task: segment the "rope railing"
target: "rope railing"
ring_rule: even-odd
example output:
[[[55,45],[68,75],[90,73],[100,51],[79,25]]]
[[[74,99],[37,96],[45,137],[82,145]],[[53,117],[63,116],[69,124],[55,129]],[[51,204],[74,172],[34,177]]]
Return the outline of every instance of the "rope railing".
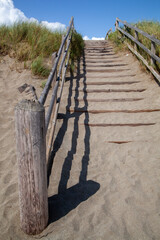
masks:
[[[20,217],[21,227],[24,232],[28,234],[37,234],[44,230],[48,223],[48,205],[47,182],[47,160],[49,159],[53,143],[54,135],[56,124],[65,78],[65,77],[70,55],[70,47],[72,35],[74,28],[74,20],[72,16],[66,35],[62,37],[62,42],[57,55],[54,54],[54,62],[53,67],[39,99],[33,100],[23,100],[17,104],[15,111],[16,140],[17,146],[18,176],[20,207]],[[45,116],[45,109],[44,105],[51,88],[52,83],[54,83],[52,90],[52,95],[47,113]],[[48,145],[46,150],[46,136],[50,121],[51,123]],[[60,84],[60,92],[58,90]],[[57,93],[59,94],[57,99]],[[52,121],[50,120],[52,115]]]

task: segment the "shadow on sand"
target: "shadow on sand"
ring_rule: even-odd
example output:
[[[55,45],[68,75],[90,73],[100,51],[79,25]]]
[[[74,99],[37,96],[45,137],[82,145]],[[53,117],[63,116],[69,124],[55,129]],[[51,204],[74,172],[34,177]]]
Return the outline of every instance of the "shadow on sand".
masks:
[[[85,129],[84,146],[84,153],[82,158],[82,162],[81,170],[79,178],[79,183],[67,189],[67,184],[70,177],[70,173],[72,166],[72,162],[75,154],[77,150],[77,144],[79,132],[79,119],[81,114],[85,114],[84,123],[89,123],[89,114],[86,110],[86,113],[80,112],[69,113],[68,110],[71,105],[71,99],[73,91],[72,92],[73,85],[73,81],[76,81],[75,99],[78,99],[79,95],[79,90],[80,80],[84,85],[84,90],[86,89],[86,79],[85,58],[85,54],[83,57],[83,74],[80,73],[80,61],[78,61],[77,74],[76,78],[71,74],[69,91],[68,102],[66,108],[66,114],[59,114],[59,118],[64,119],[61,128],[60,128],[55,140],[52,153],[47,166],[48,184],[49,186],[49,181],[55,156],[57,152],[61,146],[68,126],[68,122],[70,118],[74,118],[74,127],[72,135],[72,142],[71,149],[69,150],[64,162],[62,169],[61,176],[58,189],[58,194],[52,196],[48,198],[49,206],[49,224],[61,218],[67,214],[73,209],[77,207],[81,202],[85,201],[97,192],[100,188],[100,184],[91,180],[87,180],[87,176],[90,153],[90,127],[86,124],[84,125]],[[83,95],[84,104],[83,108],[87,109],[88,105],[87,97],[87,93],[84,91],[84,96]],[[75,110],[79,105],[79,101],[75,100]]]

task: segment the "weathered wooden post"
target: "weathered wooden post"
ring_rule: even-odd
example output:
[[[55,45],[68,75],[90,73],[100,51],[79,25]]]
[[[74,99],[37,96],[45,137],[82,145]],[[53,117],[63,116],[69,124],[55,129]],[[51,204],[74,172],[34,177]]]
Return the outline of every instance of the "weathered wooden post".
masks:
[[[154,54],[156,54],[156,45],[154,41],[151,41],[151,52]],[[156,60],[155,59],[151,57],[151,65],[153,65],[154,66],[156,62]]]
[[[116,24],[115,22],[116,31],[119,26],[119,22],[116,18]]]
[[[138,42],[138,33],[135,29],[135,38]],[[134,48],[137,52],[137,45],[138,44],[134,43]]]
[[[48,207],[47,184],[46,159],[45,122],[45,111],[43,105],[38,102],[27,100],[23,100],[16,106],[15,111],[16,140],[17,146],[17,152],[19,184],[20,213],[21,228],[25,233],[30,234],[37,234],[44,230],[48,222]]]
[[[57,52],[54,52],[52,55],[52,67],[55,63],[55,61],[57,56]],[[56,69],[54,77],[51,85],[52,87],[53,88],[55,84],[57,77],[57,69]]]

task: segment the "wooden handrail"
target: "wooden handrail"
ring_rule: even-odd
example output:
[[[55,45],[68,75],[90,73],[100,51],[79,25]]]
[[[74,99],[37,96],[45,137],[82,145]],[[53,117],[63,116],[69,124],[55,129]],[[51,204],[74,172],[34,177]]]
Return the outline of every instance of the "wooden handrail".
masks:
[[[126,32],[122,29],[118,27],[117,28],[118,30],[129,38],[135,43],[139,46],[145,51],[153,58],[160,63],[160,58],[154,54],[146,47],[141,43],[133,37],[133,36]]]
[[[66,63],[62,77],[62,80],[60,92],[58,98],[58,100],[56,104],[56,108],[54,114],[53,120],[52,121],[52,125],[51,127],[49,139],[47,147],[47,160],[49,160],[50,155],[52,146],[53,144],[54,135],[56,124],[56,122],[57,118],[60,105],[60,103],[62,95],[63,89],[65,78],[66,71],[67,69],[70,56],[70,54],[69,52]]]
[[[65,37],[62,42],[57,55],[54,66],[53,67],[49,76],[46,84],[39,99],[39,102],[44,105],[45,102],[50,88],[52,82],[57,68],[58,64],[59,61],[61,56],[62,50],[70,33],[72,28],[74,25],[73,21],[74,21],[73,17],[72,16],[69,28],[67,33]]]
[[[160,45],[160,40],[157,39],[153,36],[152,36],[145,32],[134,26],[130,24],[125,21],[123,21],[118,18],[116,18],[116,21],[123,23],[124,25],[138,32],[147,38],[159,45]]]
[[[116,30],[117,30],[127,37],[133,42],[134,42],[134,48],[133,48],[127,43],[126,43],[129,49],[142,61],[151,72],[158,81],[160,81],[160,75],[156,72],[152,66],[154,66],[156,62],[160,63],[160,57],[156,55],[156,44],[160,45],[160,40],[156,39],[155,37],[148,34],[136,27],[130,24],[125,21],[123,21],[118,18],[116,18],[116,24],[115,22]],[[151,40],[151,49],[149,49],[142,44],[138,39],[138,33],[142,34],[144,36],[150,40]],[[151,67],[148,63],[140,54],[137,50],[137,46],[138,46],[144,50],[151,58]],[[120,22],[129,28],[133,29],[135,32],[135,37],[128,33],[126,31],[119,27],[119,22]]]
[[[62,70],[63,65],[65,61],[65,59],[67,55],[69,48],[71,40],[71,38],[70,38],[67,44],[66,51],[65,49],[64,55],[61,62],[59,69],[59,71],[57,77],[56,83],[53,89],[52,96],[48,111],[46,117],[45,121],[46,131],[47,132],[48,127],[49,123],[53,108],[53,104],[54,105],[57,93],[60,79],[60,77]]]

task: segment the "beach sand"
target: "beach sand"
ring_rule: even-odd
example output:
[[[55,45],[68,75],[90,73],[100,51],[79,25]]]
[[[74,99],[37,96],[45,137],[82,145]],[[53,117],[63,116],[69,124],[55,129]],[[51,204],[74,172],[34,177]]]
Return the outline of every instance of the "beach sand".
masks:
[[[49,222],[47,228],[38,236],[28,236],[20,230],[17,169],[14,122],[14,107],[25,95],[19,93],[17,88],[26,83],[34,85],[39,97],[41,90],[39,83],[44,80],[33,77],[29,70],[17,69],[14,60],[7,56],[1,57],[0,68],[0,108],[1,112],[0,121],[0,205],[0,240],[28,240],[32,239],[57,240],[107,240],[144,240],[160,240],[160,115],[160,88],[149,73],[143,71],[138,61],[129,53],[114,54],[112,46],[104,41],[86,41],[85,58],[80,61],[74,76],[67,76],[57,123],[54,146],[53,157],[49,164],[50,168],[48,193],[49,199]],[[101,50],[105,51],[107,50],[103,56]],[[97,82],[102,82],[102,85],[97,85]],[[95,114],[92,110],[100,112]]]

